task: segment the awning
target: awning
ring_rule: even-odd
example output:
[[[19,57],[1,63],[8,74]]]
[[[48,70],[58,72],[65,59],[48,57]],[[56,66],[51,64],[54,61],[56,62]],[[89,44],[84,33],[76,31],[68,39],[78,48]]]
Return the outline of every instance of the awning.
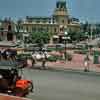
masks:
[[[8,41],[4,41],[0,42],[0,47],[16,47],[17,46],[16,43],[15,43]]]
[[[58,35],[54,35],[53,38],[59,38],[59,36]]]
[[[24,37],[28,37],[30,35],[28,34],[23,34]]]

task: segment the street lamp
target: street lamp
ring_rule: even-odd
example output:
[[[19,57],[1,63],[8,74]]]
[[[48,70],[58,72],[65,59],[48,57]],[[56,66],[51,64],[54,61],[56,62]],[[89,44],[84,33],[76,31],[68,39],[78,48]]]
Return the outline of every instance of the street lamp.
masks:
[[[84,70],[85,72],[89,71],[89,54],[90,50],[89,45],[89,36],[88,32],[85,32],[86,37],[87,35],[87,40],[85,46],[86,51],[87,49],[86,57],[84,59],[84,67],[85,65]]]
[[[71,38],[67,36],[68,34],[68,32],[66,30],[64,33],[64,37],[62,37],[64,41],[65,46],[64,50],[65,48],[64,52],[65,62],[67,60],[67,56],[65,55],[67,55],[66,51],[67,49],[67,45],[66,47],[67,43],[67,40]]]

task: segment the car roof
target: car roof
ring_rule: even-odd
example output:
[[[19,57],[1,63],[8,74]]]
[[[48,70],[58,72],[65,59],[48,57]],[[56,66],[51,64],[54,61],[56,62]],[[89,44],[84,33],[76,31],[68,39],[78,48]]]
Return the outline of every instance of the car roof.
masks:
[[[11,63],[10,61],[0,61],[0,69],[10,69],[14,68],[12,69],[16,68],[17,63],[15,62]]]

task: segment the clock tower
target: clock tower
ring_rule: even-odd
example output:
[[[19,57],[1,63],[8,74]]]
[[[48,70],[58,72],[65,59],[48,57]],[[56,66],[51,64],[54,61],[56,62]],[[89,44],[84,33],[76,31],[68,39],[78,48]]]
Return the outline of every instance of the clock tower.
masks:
[[[56,7],[53,14],[53,17],[59,25],[64,25],[64,26],[68,24],[69,22],[69,17],[68,10],[66,6],[66,1],[62,0],[60,0],[56,2]]]

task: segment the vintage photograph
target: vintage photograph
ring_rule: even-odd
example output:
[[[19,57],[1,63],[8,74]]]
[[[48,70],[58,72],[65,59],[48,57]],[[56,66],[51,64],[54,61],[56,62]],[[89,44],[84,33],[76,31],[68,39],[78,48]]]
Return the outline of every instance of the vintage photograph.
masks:
[[[0,100],[100,100],[100,12],[99,14],[100,0],[0,0]]]

